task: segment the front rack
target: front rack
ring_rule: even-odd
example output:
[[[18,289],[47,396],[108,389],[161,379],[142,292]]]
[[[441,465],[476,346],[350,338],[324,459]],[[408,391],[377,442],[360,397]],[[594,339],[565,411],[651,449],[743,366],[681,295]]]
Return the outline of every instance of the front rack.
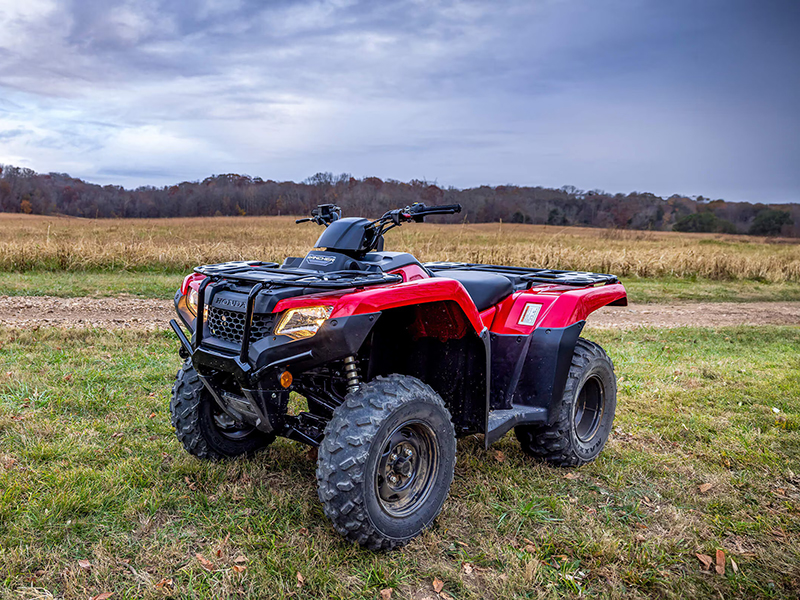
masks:
[[[261,291],[275,287],[299,287],[321,289],[337,289],[360,288],[377,285],[399,283],[403,281],[402,276],[378,272],[338,271],[323,273],[294,273],[286,269],[280,269],[278,263],[250,262],[231,262],[197,267],[193,271],[206,276],[199,288],[197,316],[193,348],[200,347],[203,335],[206,298],[206,289],[210,283],[232,279],[237,283],[246,282],[251,284],[246,306],[243,337],[238,359],[238,363],[245,372],[249,372],[251,366],[248,358],[250,342],[250,337],[256,297]]]
[[[359,288],[370,286],[398,283],[404,281],[400,275],[389,274],[381,272],[368,272],[349,270],[325,272],[294,272],[287,269],[281,269],[277,263],[258,263],[236,262],[196,267],[193,271],[214,279],[233,278],[237,280],[254,284],[262,284],[277,287],[289,287],[293,286],[324,289],[336,289]]]
[[[452,270],[467,270],[493,273],[509,277],[518,286],[522,285],[529,287],[535,284],[550,284],[582,287],[598,285],[604,285],[618,283],[618,278],[613,275],[588,272],[506,266],[469,263],[444,262],[434,262],[423,265],[429,270],[433,272]]]

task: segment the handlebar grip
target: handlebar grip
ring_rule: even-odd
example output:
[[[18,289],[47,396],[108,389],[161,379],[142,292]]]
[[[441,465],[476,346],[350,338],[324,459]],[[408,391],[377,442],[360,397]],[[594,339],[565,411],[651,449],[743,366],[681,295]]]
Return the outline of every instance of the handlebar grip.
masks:
[[[445,205],[433,206],[427,207],[419,213],[423,215],[446,214],[460,213],[462,208],[461,204],[454,204],[450,205]]]
[[[305,222],[309,222],[315,220],[312,218],[301,218],[303,219],[298,219],[294,222],[297,224],[303,223]]]

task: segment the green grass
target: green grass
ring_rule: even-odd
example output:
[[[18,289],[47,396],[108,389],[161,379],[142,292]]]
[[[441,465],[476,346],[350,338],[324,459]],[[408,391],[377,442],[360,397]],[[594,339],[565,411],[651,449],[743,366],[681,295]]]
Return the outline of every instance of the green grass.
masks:
[[[72,297],[92,296],[97,297],[117,296],[125,294],[146,298],[171,298],[187,272],[53,272],[32,271],[21,273],[0,272],[0,295],[18,296],[22,295]],[[800,301],[800,282],[770,283],[746,280],[733,282],[715,280],[670,278],[660,279],[642,279],[633,277],[622,279],[633,303],[666,303],[680,301],[742,302],[763,301]]]
[[[437,576],[453,598],[562,597],[797,597],[800,587],[800,331],[792,326],[755,328],[612,331],[586,331],[586,335],[604,345],[615,362],[620,382],[618,417],[612,440],[597,462],[571,472],[542,466],[524,458],[511,434],[486,452],[478,436],[461,440],[454,484],[443,512],[432,529],[401,551],[376,555],[343,542],[327,521],[316,496],[313,460],[304,446],[281,439],[255,458],[218,464],[200,462],[184,453],[171,431],[167,406],[172,377],[179,363],[175,342],[167,333],[0,329],[0,595],[81,598],[112,590],[117,598],[208,597],[375,598],[383,587],[395,588],[394,598],[421,597]],[[728,565],[725,575],[702,573],[695,552],[713,555],[718,547],[738,563],[738,574]],[[202,568],[197,553],[214,563],[211,572]],[[245,557],[243,574],[232,569],[238,556]],[[697,488],[705,482],[714,486],[704,495]],[[78,560],[89,560],[91,568],[80,568]]]
[[[167,273],[159,272],[55,272],[32,271],[21,273],[0,272],[0,295],[16,296],[99,297],[130,295],[145,298],[164,298],[171,299],[188,272]]]

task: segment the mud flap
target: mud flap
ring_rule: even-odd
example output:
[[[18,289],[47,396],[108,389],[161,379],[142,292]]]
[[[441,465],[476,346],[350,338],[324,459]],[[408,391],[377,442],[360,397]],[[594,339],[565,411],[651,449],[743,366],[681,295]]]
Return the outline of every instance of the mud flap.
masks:
[[[511,411],[520,407],[540,408],[547,411],[546,424],[551,425],[558,413],[576,343],[586,322],[580,321],[564,328],[537,328],[528,336],[492,334],[491,404],[495,412]],[[539,417],[535,422],[541,422],[541,411],[523,411]]]

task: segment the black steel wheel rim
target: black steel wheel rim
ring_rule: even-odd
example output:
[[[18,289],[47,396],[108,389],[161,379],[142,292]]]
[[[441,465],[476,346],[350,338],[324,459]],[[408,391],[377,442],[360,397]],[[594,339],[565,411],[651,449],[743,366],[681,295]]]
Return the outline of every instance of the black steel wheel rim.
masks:
[[[212,417],[214,424],[220,435],[227,439],[234,441],[241,441],[251,435],[256,428],[236,423],[230,416],[216,406],[212,413]]]
[[[409,421],[395,428],[389,435],[384,443],[376,465],[375,482],[377,498],[382,509],[392,517],[402,517],[410,515],[425,503],[433,486],[438,468],[438,453],[435,433],[428,425],[420,421]]]
[[[605,396],[603,384],[598,376],[591,376],[584,383],[580,390],[575,404],[574,421],[575,434],[580,441],[585,443],[591,441],[597,433],[601,425],[605,404]]]

